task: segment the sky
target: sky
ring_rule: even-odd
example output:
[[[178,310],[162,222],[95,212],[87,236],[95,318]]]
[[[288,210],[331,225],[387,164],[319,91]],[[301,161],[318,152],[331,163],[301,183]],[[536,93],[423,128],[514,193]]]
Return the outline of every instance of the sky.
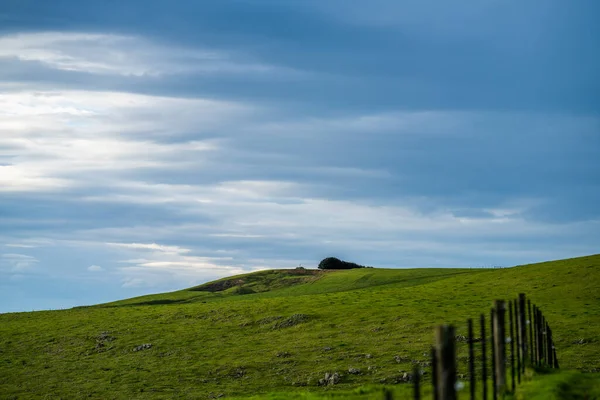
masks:
[[[333,256],[366,265],[391,268],[507,266],[600,253],[600,72],[600,3],[594,0],[465,0],[458,2],[426,0],[177,0],[1,0],[0,5],[0,312],[66,308],[185,288],[217,278],[269,268],[315,267],[322,258]]]

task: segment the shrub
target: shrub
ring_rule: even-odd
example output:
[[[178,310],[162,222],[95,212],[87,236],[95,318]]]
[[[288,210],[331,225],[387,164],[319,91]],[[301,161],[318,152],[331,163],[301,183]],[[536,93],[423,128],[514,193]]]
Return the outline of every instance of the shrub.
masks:
[[[347,269],[362,268],[366,267],[352,262],[343,261],[335,257],[329,257],[322,260],[319,264],[318,269]]]

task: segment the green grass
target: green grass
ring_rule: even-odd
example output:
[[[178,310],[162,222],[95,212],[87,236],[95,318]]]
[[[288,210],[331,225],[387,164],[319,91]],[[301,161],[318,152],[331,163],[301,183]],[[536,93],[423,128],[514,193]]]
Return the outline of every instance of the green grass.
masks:
[[[535,375],[533,379],[520,386],[515,396],[517,400],[559,400],[563,399],[576,400],[595,400],[600,399],[600,380],[596,374],[585,374],[575,371],[562,371],[553,373],[539,374]]]
[[[382,387],[392,387],[398,398],[410,398],[410,384],[393,384],[404,371],[411,372],[414,363],[428,361],[427,355],[433,339],[433,327],[440,323],[455,323],[459,334],[466,334],[466,320],[488,312],[493,299],[512,298],[524,291],[544,312],[552,328],[562,370],[600,370],[600,255],[592,256],[497,270],[469,269],[367,269],[299,274],[294,270],[264,271],[223,280],[235,279],[236,285],[222,284],[223,292],[206,285],[186,290],[131,299],[97,306],[58,311],[0,314],[0,398],[41,398],[152,399],[173,398],[205,399],[223,394],[228,398],[314,399],[331,398],[382,398]],[[316,385],[326,372],[342,373],[341,382],[331,388]],[[549,386],[560,385],[561,379],[546,374],[532,380],[530,390],[546,379]],[[466,347],[458,345],[459,373],[466,374]],[[580,374],[582,382],[597,382],[598,374]],[[134,352],[135,346],[150,342],[153,348]],[[347,374],[349,368],[360,368],[361,375]],[[528,386],[523,385],[523,394],[530,397]],[[566,381],[574,379],[564,371]]]

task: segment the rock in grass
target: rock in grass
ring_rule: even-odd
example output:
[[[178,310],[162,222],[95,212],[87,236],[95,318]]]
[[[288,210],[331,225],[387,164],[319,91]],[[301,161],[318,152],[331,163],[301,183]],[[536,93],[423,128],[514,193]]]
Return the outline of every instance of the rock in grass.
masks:
[[[397,355],[395,357],[394,355],[394,360],[398,363],[409,362],[410,360],[410,358],[408,357]]]
[[[96,341],[95,350],[98,352],[102,352],[107,350],[107,343],[109,343],[115,340],[116,339],[115,337],[110,335],[110,332],[101,332],[96,338],[95,337]]]
[[[339,373],[335,372],[333,373],[326,373],[324,378],[319,380],[319,386],[335,385],[335,384],[339,383],[340,379],[340,377]]]
[[[133,350],[134,352],[141,351],[146,349],[150,349],[152,346],[152,344],[141,344],[143,345],[136,346]]]
[[[238,367],[232,372],[231,376],[235,378],[243,378],[246,374],[245,368],[243,367]]]
[[[404,372],[400,379],[400,382],[411,382],[412,380],[412,374],[410,374],[406,372]]]
[[[348,369],[348,373],[350,374],[359,375],[361,374],[361,370],[356,368],[352,368],[352,367]]]
[[[406,373],[408,372],[401,371],[401,375],[399,375],[395,376],[390,379],[388,380],[390,381],[396,384],[403,383],[407,383],[412,382],[413,378],[412,374]],[[388,379],[385,379],[385,383],[387,383]]]

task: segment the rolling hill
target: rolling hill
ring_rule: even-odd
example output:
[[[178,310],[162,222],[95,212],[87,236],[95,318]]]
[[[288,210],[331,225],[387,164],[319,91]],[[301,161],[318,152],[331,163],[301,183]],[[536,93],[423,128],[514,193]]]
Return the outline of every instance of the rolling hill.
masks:
[[[425,362],[433,339],[432,328],[439,323],[455,323],[459,334],[466,334],[466,320],[488,311],[495,298],[512,298],[522,291],[542,308],[552,327],[562,369],[592,373],[556,376],[555,381],[579,379],[591,387],[597,385],[600,366],[600,255],[585,257],[500,269],[361,269],[339,271],[291,270],[272,270],[231,277],[180,291],[67,310],[0,314],[0,398],[58,398],[139,399],[170,398],[202,399],[223,397],[322,398],[326,396],[337,398],[378,398],[382,384],[392,386],[400,399],[411,391],[407,384],[396,384],[402,371],[410,371],[415,362]],[[320,387],[318,382],[326,372],[340,371],[342,378],[336,386]],[[535,390],[535,380],[523,387],[523,393]],[[459,360],[465,356],[465,349],[459,348]],[[464,373],[466,365],[461,363],[458,373]],[[347,373],[350,367],[360,372],[355,374]]]

